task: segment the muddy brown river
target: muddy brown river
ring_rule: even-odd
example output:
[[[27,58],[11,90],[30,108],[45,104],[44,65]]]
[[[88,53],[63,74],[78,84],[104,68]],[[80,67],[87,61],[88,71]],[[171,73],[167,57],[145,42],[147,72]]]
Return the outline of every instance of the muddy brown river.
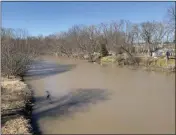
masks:
[[[139,133],[142,134],[159,133],[167,134],[175,133],[175,74],[171,74],[152,72],[148,72],[140,70],[133,70],[126,68],[120,68],[109,66],[104,67],[97,64],[94,64],[79,60],[72,60],[65,58],[47,57],[43,57],[35,62],[27,74],[25,80],[32,88],[34,90],[35,104],[33,108],[33,123],[36,129],[37,130],[44,134],[69,134],[73,133],[77,134],[84,133],[109,133],[128,134],[132,133],[135,134]],[[49,94],[49,99],[47,96],[47,90]]]

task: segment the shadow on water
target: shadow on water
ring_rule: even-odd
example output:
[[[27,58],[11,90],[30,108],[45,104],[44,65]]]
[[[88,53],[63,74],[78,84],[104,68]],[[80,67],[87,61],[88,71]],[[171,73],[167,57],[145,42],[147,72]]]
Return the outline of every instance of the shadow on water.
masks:
[[[86,111],[91,104],[95,104],[101,101],[108,100],[109,98],[110,93],[107,92],[107,90],[101,89],[78,89],[65,95],[59,98],[55,97],[52,97],[52,95],[50,92],[52,102],[47,101],[46,97],[37,97],[35,98],[36,104],[34,108],[33,119],[33,125],[35,130],[39,132],[39,128],[37,122],[40,119],[46,117],[51,117],[56,118],[54,117],[61,118],[67,118],[73,116],[73,115],[75,112]]]
[[[71,65],[66,65],[56,64],[49,62],[43,61],[37,62],[39,61],[35,62],[34,62],[28,71],[25,75],[25,80],[35,80],[50,76],[61,73],[68,71],[69,71],[74,68],[76,67],[76,65],[70,64]]]

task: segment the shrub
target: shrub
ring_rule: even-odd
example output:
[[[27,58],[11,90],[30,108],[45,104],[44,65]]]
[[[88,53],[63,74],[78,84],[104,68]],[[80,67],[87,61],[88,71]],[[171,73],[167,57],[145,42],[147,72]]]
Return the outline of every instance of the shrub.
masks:
[[[30,43],[30,41],[28,41],[23,31],[17,31],[10,29],[1,29],[1,69],[2,75],[11,76],[23,75],[26,71],[34,58],[37,54],[36,49]],[[20,37],[17,36],[20,35]]]

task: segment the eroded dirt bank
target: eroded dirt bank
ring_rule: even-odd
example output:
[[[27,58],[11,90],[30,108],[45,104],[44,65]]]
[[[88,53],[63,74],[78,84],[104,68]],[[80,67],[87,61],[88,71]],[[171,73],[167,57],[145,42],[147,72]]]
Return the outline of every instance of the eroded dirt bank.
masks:
[[[25,78],[26,82],[33,88],[36,101],[34,108],[33,115],[42,133],[62,133],[127,133],[175,133],[175,75],[170,75],[163,73],[147,72],[139,70],[131,70],[124,68],[102,67],[97,64],[93,64],[78,60],[71,60],[64,58],[46,57],[42,57],[42,59],[38,60],[27,74]],[[51,101],[46,99],[47,93],[48,90],[51,96]]]

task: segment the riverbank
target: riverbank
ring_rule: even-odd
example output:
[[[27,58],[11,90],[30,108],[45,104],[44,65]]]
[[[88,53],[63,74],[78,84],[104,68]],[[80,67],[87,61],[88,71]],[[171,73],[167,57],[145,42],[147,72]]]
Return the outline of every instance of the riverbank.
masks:
[[[134,57],[133,59],[128,57],[129,58],[125,58],[122,56],[118,57],[110,56],[106,56],[108,57],[104,57],[100,59],[100,64],[103,65],[109,65],[111,64],[117,66],[125,67],[129,67],[135,69],[139,69],[151,71],[156,71],[171,72],[175,72],[175,59],[169,59],[167,62],[165,58],[161,57],[162,58],[145,57]]]
[[[55,56],[58,58],[68,58],[72,59],[83,60],[87,61],[91,63],[96,63],[102,65],[112,65],[118,67],[129,67],[133,69],[138,69],[145,70],[149,71],[170,72],[174,73],[176,68],[175,63],[175,57],[171,56],[167,61],[165,57],[166,56],[154,57],[153,57],[145,55],[141,55],[133,56],[126,53],[124,53],[116,55],[110,55],[103,57],[100,56],[100,53],[91,54],[93,55],[91,56],[85,55],[81,57],[69,56],[71,57],[63,56]]]
[[[1,77],[1,130],[2,134],[32,134],[31,118],[32,102],[31,104],[32,96],[32,92],[28,87],[23,81],[21,78],[17,77],[11,77],[10,79],[3,77]]]

